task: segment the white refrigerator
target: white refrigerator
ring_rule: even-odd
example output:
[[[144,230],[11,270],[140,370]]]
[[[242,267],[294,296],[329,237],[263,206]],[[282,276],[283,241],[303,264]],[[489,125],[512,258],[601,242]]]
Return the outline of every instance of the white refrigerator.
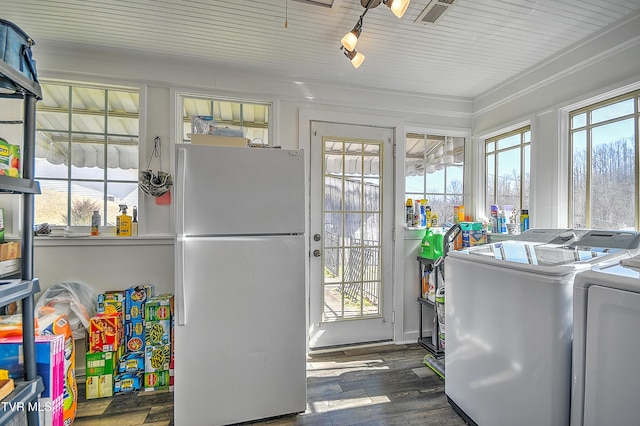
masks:
[[[176,147],[175,206],[176,238],[174,403],[175,425],[223,425],[306,411],[305,251],[304,160],[303,151],[260,148],[242,148],[181,144]]]

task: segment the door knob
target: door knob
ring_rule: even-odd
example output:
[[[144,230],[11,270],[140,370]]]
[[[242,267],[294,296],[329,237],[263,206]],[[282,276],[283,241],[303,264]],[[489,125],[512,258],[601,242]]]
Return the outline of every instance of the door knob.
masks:
[[[314,250],[313,253],[314,257],[320,257],[321,255],[321,251],[318,249]]]

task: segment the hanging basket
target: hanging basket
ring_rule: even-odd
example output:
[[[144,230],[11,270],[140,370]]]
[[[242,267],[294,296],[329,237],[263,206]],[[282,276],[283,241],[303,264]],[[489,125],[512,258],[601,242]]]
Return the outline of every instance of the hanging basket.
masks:
[[[169,173],[162,171],[162,164],[160,138],[156,137],[154,140],[154,148],[149,160],[146,170],[141,170],[139,173],[139,188],[146,194],[155,197],[160,197],[169,191],[173,184],[172,177]],[[151,166],[153,158],[158,158],[159,167],[157,172],[154,172]]]

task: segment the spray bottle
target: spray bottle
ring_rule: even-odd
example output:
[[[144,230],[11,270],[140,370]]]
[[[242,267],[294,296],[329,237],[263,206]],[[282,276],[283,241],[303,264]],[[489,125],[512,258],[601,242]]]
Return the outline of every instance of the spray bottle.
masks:
[[[122,214],[117,216],[116,227],[116,236],[131,236],[131,230],[132,218],[126,214],[127,212],[127,205],[122,203],[119,207]]]

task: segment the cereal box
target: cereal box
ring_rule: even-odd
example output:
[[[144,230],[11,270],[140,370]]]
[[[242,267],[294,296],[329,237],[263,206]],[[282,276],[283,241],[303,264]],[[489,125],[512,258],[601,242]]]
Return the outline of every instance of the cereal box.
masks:
[[[122,315],[119,313],[105,314],[94,315],[90,320],[89,335],[89,350],[91,353],[100,352],[112,352],[117,351],[123,344],[124,332],[122,322]]]

